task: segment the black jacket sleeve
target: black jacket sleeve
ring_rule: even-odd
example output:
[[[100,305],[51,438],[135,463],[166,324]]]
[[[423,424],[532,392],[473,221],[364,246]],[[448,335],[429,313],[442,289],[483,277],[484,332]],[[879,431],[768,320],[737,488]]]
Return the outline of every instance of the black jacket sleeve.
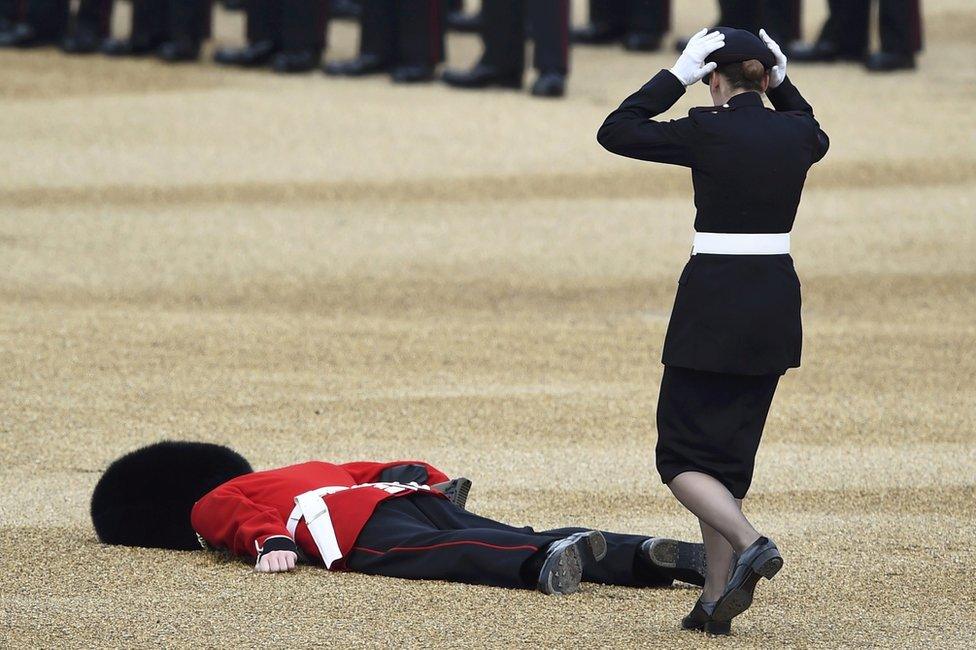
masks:
[[[624,101],[621,106],[608,116],[598,132],[597,140],[607,150],[622,156],[644,160],[693,167],[694,163],[694,150],[692,145],[697,140],[698,130],[696,124],[690,117],[661,123],[650,119],[670,109],[685,92],[683,84],[668,70],[662,70],[639,90]]]
[[[787,76],[778,87],[767,90],[766,94],[776,110],[805,113],[812,122],[815,129],[817,141],[814,147],[814,163],[822,159],[826,154],[829,148],[829,139],[827,135],[820,127],[814,116],[812,107],[802,96],[798,90]]]

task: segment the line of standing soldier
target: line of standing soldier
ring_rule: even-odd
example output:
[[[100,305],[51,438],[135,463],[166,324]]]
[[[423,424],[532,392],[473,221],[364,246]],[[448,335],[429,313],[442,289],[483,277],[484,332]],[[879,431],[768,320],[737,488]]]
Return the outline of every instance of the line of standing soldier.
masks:
[[[332,16],[358,19],[361,29],[359,54],[350,60],[328,62],[326,74],[351,77],[385,73],[401,83],[430,81],[445,57],[445,29],[480,32],[485,50],[478,63],[469,70],[447,70],[441,78],[450,86],[462,88],[521,88],[525,74],[527,41],[534,41],[534,66],[538,73],[531,90],[535,96],[562,97],[570,67],[570,42],[593,45],[619,43],[630,51],[658,50],[671,24],[671,0],[590,0],[587,23],[571,31],[570,0],[482,0],[478,14],[463,13],[462,0],[223,0],[225,6],[244,9],[246,16],[246,46],[217,49],[214,59],[220,64],[243,67],[269,67],[278,72],[303,72],[319,67],[326,44],[327,23]],[[118,56],[152,54],[170,63],[199,59],[201,43],[211,35],[212,0],[132,0],[132,21],[128,38],[111,38],[113,0],[0,0],[0,47],[25,47],[55,43],[67,52],[78,54],[97,52]],[[777,42],[790,44],[785,48],[793,61],[864,60],[870,70],[892,70],[914,67],[914,55],[921,47],[921,14],[918,0],[878,0],[882,50],[866,58],[872,0],[828,0],[830,16],[815,43],[801,44],[800,0],[720,0],[718,24],[755,31],[764,26]]]

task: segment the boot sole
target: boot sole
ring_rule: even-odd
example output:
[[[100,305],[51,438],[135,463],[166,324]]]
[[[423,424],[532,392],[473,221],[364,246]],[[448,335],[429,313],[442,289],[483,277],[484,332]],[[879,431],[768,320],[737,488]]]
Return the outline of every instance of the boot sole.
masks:
[[[569,595],[578,591],[583,572],[583,562],[582,545],[586,544],[590,552],[597,561],[602,560],[607,554],[607,544],[603,535],[598,531],[590,531],[586,533],[581,533],[574,543],[563,550],[555,560],[555,565],[547,576],[543,592],[549,594]]]
[[[716,605],[712,616],[719,622],[727,622],[747,610],[753,602],[755,588],[760,578],[772,579],[783,566],[783,560],[776,550],[772,549],[761,556],[753,563],[748,576],[739,586],[733,589],[723,596]]]

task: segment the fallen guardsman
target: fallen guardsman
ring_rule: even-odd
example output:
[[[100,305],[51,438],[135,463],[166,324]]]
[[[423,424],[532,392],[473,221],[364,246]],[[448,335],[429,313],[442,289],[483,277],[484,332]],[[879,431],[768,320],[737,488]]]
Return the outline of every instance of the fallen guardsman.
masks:
[[[678,580],[702,586],[704,579],[703,545],[658,538],[568,528],[539,532],[507,525],[464,510],[469,480],[451,478],[429,464],[420,461],[331,463],[309,462],[255,473],[246,459],[225,446],[192,442],[162,442],[136,450],[113,462],[99,481],[92,496],[91,515],[99,540],[108,544],[180,550],[216,549],[253,562],[256,572],[291,571],[297,563],[324,564],[327,568],[401,578],[440,580],[513,588],[537,589],[548,594],[568,594],[577,591],[581,581],[633,587],[665,587]]]

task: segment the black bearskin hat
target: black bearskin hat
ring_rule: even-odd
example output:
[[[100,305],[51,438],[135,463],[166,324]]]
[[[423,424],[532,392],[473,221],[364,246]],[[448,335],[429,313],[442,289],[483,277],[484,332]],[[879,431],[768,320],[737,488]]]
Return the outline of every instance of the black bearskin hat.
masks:
[[[200,548],[190,522],[190,514],[194,503],[207,493],[228,480],[253,471],[248,461],[230,448],[210,443],[165,441],[138,449],[119,458],[110,465],[95,487],[91,504],[91,516],[99,540],[107,544],[179,550],[191,550]]]

